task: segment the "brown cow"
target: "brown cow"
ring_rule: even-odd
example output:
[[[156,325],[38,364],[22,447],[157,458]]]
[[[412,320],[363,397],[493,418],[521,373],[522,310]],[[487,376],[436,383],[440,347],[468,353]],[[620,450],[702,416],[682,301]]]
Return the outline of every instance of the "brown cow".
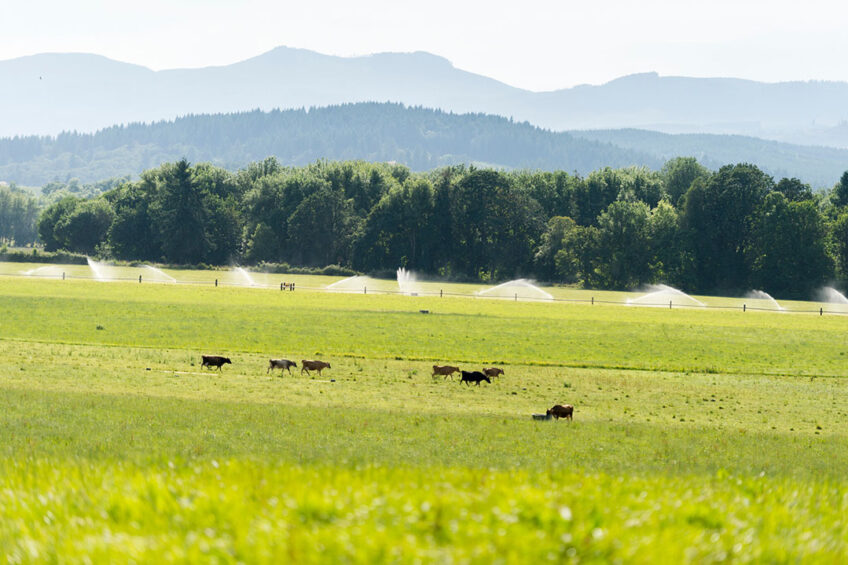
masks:
[[[571,421],[572,419],[574,409],[572,405],[558,405],[553,406],[552,408],[546,411],[546,414],[553,417],[558,420],[560,418],[565,418]]]
[[[202,355],[202,361],[201,368],[206,367],[217,367],[219,371],[220,371],[223,364],[231,364],[231,360],[227,357],[211,355]]]
[[[459,367],[444,365],[446,366],[433,365],[433,372],[432,376],[442,375],[446,378],[456,372],[460,371]]]
[[[305,370],[308,375],[310,370],[316,370],[320,377],[322,369],[331,368],[330,364],[322,361],[312,360],[302,360],[301,369],[301,375]]]
[[[504,371],[499,368],[491,367],[489,368],[485,368],[483,369],[483,373],[490,377],[497,377],[504,374]]]
[[[291,375],[291,367],[297,368],[296,362],[291,361],[286,359],[269,359],[269,366],[266,372],[266,374],[272,370],[278,368],[282,370],[287,370]]]

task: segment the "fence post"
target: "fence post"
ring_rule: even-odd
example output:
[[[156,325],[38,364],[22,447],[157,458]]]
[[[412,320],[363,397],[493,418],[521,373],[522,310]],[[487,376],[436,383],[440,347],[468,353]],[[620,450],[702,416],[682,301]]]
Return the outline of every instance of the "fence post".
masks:
[[[143,283],[142,282],[142,275],[139,275],[139,284]]]
[[[593,306],[594,302],[594,296],[592,296],[591,299],[591,303]]]
[[[669,304],[669,308],[672,309],[672,302],[670,299]]]
[[[443,296],[443,289],[440,289],[440,298],[444,297]]]
[[[62,280],[65,280],[65,272],[62,272]]]
[[[364,286],[363,289],[363,293],[366,294],[367,294],[367,287]]]
[[[515,301],[517,301],[517,293],[515,293]]]
[[[215,279],[215,280],[214,284],[216,288],[218,285],[218,279]]]
[[[820,316],[824,315],[823,314],[823,307],[820,307]]]

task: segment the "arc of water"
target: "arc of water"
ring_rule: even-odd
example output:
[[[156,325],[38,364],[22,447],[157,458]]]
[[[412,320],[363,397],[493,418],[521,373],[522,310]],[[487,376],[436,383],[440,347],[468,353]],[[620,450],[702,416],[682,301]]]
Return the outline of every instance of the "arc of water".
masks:
[[[481,296],[491,294],[495,294],[499,291],[507,287],[521,287],[533,290],[533,292],[539,294],[545,299],[552,300],[553,296],[529,281],[525,279],[518,279],[506,282],[476,293]]]
[[[236,267],[236,271],[242,276],[249,286],[256,286],[255,282],[251,276],[248,271],[247,271],[241,267]]]
[[[170,282],[178,282],[175,278],[168,275],[159,269],[156,268],[150,265],[144,265],[144,268],[148,269],[152,271],[160,276],[165,278]]]

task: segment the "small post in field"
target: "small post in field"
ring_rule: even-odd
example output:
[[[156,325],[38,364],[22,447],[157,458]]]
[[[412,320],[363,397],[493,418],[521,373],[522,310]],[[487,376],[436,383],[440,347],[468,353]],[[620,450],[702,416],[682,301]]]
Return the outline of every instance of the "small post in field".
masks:
[[[440,289],[440,298],[444,297],[443,296],[443,289]]]
[[[823,314],[823,307],[820,307],[820,316],[824,315]]]
[[[517,301],[517,293],[515,293],[515,301]]]
[[[593,306],[594,302],[594,296],[592,296],[591,299],[591,303]]]
[[[140,285],[142,282],[142,275],[139,275],[139,279],[138,281]]]
[[[746,310],[746,304],[743,303],[743,312],[747,311]]]
[[[62,280],[65,280],[65,272],[62,272]]]
[[[367,294],[367,287],[363,287],[363,293],[366,294]]]
[[[216,288],[218,285],[218,279],[215,279],[214,284]]]
[[[672,302],[670,299],[669,304],[669,308],[672,309]]]
[[[294,291],[295,289],[295,284],[293,281],[289,286],[290,291]]]

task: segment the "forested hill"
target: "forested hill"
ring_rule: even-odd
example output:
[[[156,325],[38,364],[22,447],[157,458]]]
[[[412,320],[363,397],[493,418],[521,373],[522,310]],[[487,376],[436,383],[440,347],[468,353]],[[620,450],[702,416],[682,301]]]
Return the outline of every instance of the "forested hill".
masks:
[[[635,150],[663,161],[682,155],[695,157],[708,168],[716,169],[730,162],[743,162],[754,163],[774,177],[794,177],[801,178],[815,186],[832,186],[848,166],[848,150],[830,147],[798,145],[738,135],[692,134],[670,134],[638,129],[572,131],[575,137],[611,144],[622,148]]]
[[[713,135],[671,135],[639,130],[620,130],[556,133],[500,117],[480,114],[458,114],[388,103],[358,103],[314,109],[189,116],[172,121],[111,127],[92,134],[64,133],[56,137],[22,137],[0,140],[0,179],[33,186],[76,178],[86,183],[113,177],[136,176],[142,171],[184,157],[193,162],[208,162],[233,170],[273,155],[286,165],[304,165],[319,159],[342,160],[395,161],[418,171],[459,163],[474,163],[497,167],[576,171],[582,174],[604,167],[646,166],[657,170],[670,157],[692,154],[712,169],[729,162],[751,162],[775,177],[797,177],[817,187],[832,187],[848,165],[848,150],[793,145],[739,136]]]
[[[137,176],[141,171],[184,157],[194,162],[208,162],[233,170],[273,155],[286,165],[305,165],[319,159],[342,160],[395,161],[420,171],[453,164],[475,163],[507,168],[559,169],[584,173],[607,166],[617,167],[643,165],[658,169],[663,161],[634,150],[616,147],[607,143],[578,139],[567,133],[556,133],[500,117],[477,114],[456,114],[389,103],[358,103],[314,109],[189,116],[172,121],[111,127],[92,134],[64,133],[56,137],[26,137],[0,140],[0,179],[27,185],[42,185],[50,181],[77,178],[85,182],[128,175]]]

